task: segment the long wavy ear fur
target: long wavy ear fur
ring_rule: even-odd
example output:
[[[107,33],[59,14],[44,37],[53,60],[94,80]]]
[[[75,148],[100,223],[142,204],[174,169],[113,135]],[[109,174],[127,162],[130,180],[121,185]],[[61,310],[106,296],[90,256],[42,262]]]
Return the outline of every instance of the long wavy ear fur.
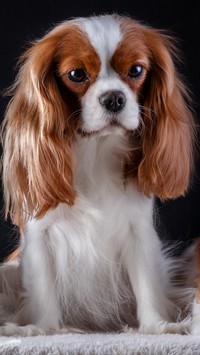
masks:
[[[152,192],[162,199],[175,198],[184,194],[188,186],[194,159],[195,126],[193,116],[188,106],[190,99],[187,89],[180,78],[179,78],[172,59],[176,52],[170,38],[164,34],[150,28],[145,28],[144,35],[150,52],[151,60],[151,68],[142,97],[141,104],[143,108],[142,117],[143,124],[141,125],[140,140],[141,151],[139,155],[140,159],[138,164],[137,175],[140,188],[148,195]]]
[[[62,99],[54,74],[54,63],[56,50],[62,33],[59,31],[54,31],[32,46],[21,58],[21,68],[13,88],[11,89],[13,96],[8,107],[3,126],[4,155],[3,160],[3,178],[5,194],[6,212],[10,214],[14,223],[21,226],[26,218],[33,215],[39,218],[51,208],[54,208],[60,202],[65,202],[71,205],[74,203],[75,193],[73,186],[73,164],[71,151],[70,147],[72,138],[72,133],[67,123],[67,107]]]

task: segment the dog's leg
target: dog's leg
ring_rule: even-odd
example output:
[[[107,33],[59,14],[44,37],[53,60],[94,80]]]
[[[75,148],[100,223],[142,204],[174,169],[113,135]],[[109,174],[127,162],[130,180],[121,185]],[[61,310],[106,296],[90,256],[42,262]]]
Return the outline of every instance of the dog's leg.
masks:
[[[20,335],[24,336],[42,334],[54,329],[59,329],[60,310],[59,310],[55,284],[56,274],[53,265],[53,261],[50,248],[49,247],[49,238],[52,238],[49,234],[49,229],[44,226],[40,221],[34,221],[27,226],[25,247],[22,254],[21,263],[21,270],[22,286],[23,290],[21,298],[21,303],[17,311],[9,321],[14,323],[8,323],[1,327],[0,328],[0,334],[5,335]]]
[[[183,333],[187,332],[188,322],[178,323],[174,322],[172,314],[176,316],[176,309],[167,297],[167,292],[170,291],[170,286],[169,277],[167,273],[167,269],[168,265],[162,253],[159,239],[153,227],[148,220],[141,216],[137,218],[140,222],[131,227],[129,240],[125,257],[125,262],[137,304],[137,315],[139,323],[139,331],[147,333]]]
[[[83,198],[73,208],[69,208],[65,205],[60,205],[54,210],[50,212],[41,220],[33,220],[28,222],[25,233],[25,246],[22,254],[20,272],[21,270],[22,286],[23,290],[22,295],[22,301],[17,313],[9,322],[0,328],[0,334],[5,335],[16,335],[26,336],[30,335],[75,332],[79,332],[81,330],[68,326],[67,310],[68,304],[67,296],[71,286],[68,276],[74,262],[75,255],[84,254],[89,260],[91,257],[91,265],[93,265],[93,257],[91,256],[93,248],[93,244],[91,240],[93,235],[91,231],[96,224],[99,218],[99,213],[91,208],[86,215],[85,210],[86,203]]]

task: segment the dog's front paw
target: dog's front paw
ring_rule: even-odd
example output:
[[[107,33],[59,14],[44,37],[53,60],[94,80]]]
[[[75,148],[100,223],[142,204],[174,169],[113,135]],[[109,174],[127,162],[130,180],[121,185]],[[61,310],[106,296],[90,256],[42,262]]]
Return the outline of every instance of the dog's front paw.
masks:
[[[0,326],[0,336],[19,336],[24,337],[28,336],[49,335],[57,334],[78,333],[86,333],[82,330],[77,328],[70,327],[62,328],[56,329],[58,328],[49,328],[48,330],[44,330],[43,328],[31,324],[23,326],[20,326],[15,323],[6,323]]]
[[[140,333],[151,334],[165,334],[169,333],[176,334],[176,333],[181,334],[187,334],[189,333],[190,325],[190,321],[186,320],[188,321],[178,322],[174,322],[160,321],[159,323],[150,325],[151,326],[140,326],[139,331]]]
[[[123,328],[123,332],[130,333],[136,333],[136,332],[144,334],[164,334],[171,333],[176,334],[174,333],[183,334],[188,334],[190,329],[191,323],[191,321],[192,320],[188,319],[181,322],[173,323],[174,322],[161,321],[157,323],[148,325],[141,325],[138,329],[129,327],[127,326]]]
[[[3,336],[21,336],[23,337],[30,336],[45,335],[46,333],[44,330],[34,325],[30,325],[20,326],[14,323],[5,323],[4,325],[0,326],[0,335]]]

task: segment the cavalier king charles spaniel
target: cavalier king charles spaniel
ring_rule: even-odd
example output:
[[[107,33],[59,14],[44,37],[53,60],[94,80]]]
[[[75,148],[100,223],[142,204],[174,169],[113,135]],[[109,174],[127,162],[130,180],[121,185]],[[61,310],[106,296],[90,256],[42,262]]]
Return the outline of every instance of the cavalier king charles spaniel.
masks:
[[[119,330],[152,333],[184,332],[188,322],[179,322],[179,288],[171,280],[171,261],[165,254],[154,227],[153,215],[154,195],[164,200],[184,195],[188,187],[193,161],[194,121],[189,105],[188,91],[175,68],[176,47],[171,38],[163,32],[144,25],[128,17],[115,15],[104,15],[65,21],[57,26],[30,47],[21,58],[19,72],[11,92],[13,96],[9,104],[3,126],[4,136],[3,178],[5,195],[6,212],[20,229],[22,238],[20,262],[9,262],[1,267],[1,283],[0,314],[1,320],[0,335],[32,335],[76,331],[108,331]]]

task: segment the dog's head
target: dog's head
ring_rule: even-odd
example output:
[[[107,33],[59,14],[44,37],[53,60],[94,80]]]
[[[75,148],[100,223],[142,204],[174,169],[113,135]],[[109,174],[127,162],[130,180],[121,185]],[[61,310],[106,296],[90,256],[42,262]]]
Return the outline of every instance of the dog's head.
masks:
[[[147,194],[154,193],[163,199],[176,197],[184,193],[187,187],[192,163],[192,150],[194,131],[193,118],[187,106],[189,99],[186,88],[178,76],[173,61],[175,50],[170,37],[162,32],[143,25],[129,18],[115,15],[84,18],[67,21],[57,26],[28,50],[21,58],[21,67],[14,88],[14,95],[7,112],[5,122],[4,184],[6,193],[7,209],[11,211],[14,221],[18,223],[24,206],[30,215],[36,210],[38,216],[43,215],[49,208],[53,208],[60,202],[74,203],[76,193],[73,186],[73,161],[71,147],[77,135],[129,133],[138,137],[133,140],[137,147],[136,160],[133,155],[130,165],[134,165],[133,174],[137,179],[140,189]]]

